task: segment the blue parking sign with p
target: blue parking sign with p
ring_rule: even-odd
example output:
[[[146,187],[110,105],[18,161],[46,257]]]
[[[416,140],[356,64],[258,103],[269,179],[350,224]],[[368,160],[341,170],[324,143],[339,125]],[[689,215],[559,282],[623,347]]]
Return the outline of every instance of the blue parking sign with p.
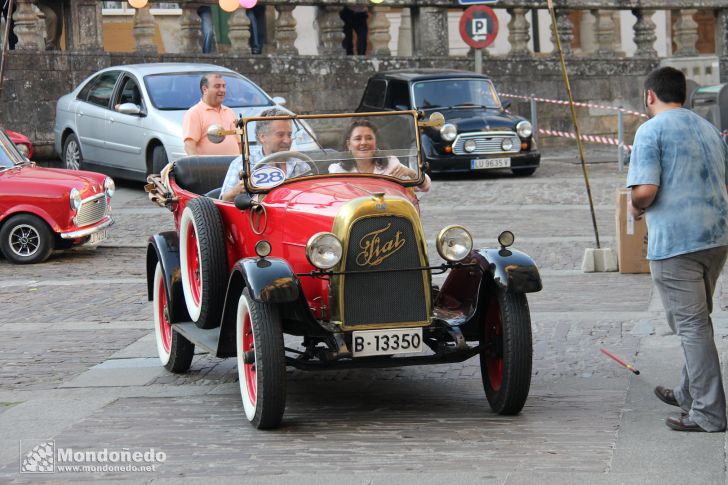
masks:
[[[465,5],[490,4],[494,4],[498,1],[496,0],[458,0],[459,5]]]

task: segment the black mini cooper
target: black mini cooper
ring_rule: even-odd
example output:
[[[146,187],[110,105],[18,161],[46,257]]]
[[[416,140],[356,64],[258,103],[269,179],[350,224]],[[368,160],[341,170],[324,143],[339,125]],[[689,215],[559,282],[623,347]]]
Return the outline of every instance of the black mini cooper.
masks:
[[[486,76],[467,71],[431,69],[414,69],[381,72],[370,78],[357,112],[366,112],[408,110],[420,110],[429,118],[434,113],[441,113],[446,121],[442,125],[423,128],[421,143],[423,157],[431,173],[452,172],[475,172],[494,169],[509,169],[516,175],[532,175],[540,163],[540,156],[533,136],[531,123],[525,119],[506,112],[509,102],[501,103],[491,79]]]

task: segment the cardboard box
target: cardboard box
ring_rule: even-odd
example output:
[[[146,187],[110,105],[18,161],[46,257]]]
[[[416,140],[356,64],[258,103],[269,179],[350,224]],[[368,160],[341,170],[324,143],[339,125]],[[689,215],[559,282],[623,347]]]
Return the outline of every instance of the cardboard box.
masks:
[[[649,263],[646,258],[647,252],[647,242],[648,240],[646,222],[644,217],[640,220],[635,220],[628,211],[628,201],[631,194],[629,189],[622,188],[617,191],[616,229],[617,237],[618,264],[620,273],[649,273]]]

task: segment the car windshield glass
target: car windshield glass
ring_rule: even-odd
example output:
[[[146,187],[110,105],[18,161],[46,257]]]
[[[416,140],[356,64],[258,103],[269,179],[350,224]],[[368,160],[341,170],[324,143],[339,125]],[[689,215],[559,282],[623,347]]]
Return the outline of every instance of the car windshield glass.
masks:
[[[417,82],[413,84],[415,109],[442,108],[454,107],[481,106],[489,108],[500,108],[501,104],[493,85],[489,80],[481,79],[442,79]]]
[[[195,73],[174,73],[150,75],[144,77],[144,81],[152,103],[158,110],[186,110],[201,100],[200,80],[203,73]],[[223,77],[226,82],[226,93],[224,105],[231,108],[259,106],[270,106],[274,104],[261,89],[251,82],[234,74],[224,73]]]
[[[289,180],[316,176],[337,177],[377,177],[388,178],[410,186],[415,185],[421,176],[415,113],[410,111],[367,116],[347,115],[335,115],[264,118],[248,119],[246,130],[254,130],[257,143],[246,143],[246,171],[251,175],[248,179],[252,190],[269,189]]]
[[[5,132],[0,129],[0,170],[13,167],[17,164],[25,162],[24,157],[19,152],[11,140],[6,136]]]

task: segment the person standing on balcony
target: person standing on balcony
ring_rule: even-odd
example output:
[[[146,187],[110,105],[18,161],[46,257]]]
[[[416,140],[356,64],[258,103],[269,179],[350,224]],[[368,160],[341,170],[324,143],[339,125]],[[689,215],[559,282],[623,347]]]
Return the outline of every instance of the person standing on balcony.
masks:
[[[251,53],[255,55],[261,54],[265,43],[266,35],[266,6],[259,3],[252,8],[246,9],[246,14],[250,21],[250,25],[251,35],[249,40],[249,44],[251,49]]]
[[[239,138],[234,136],[225,136],[223,142],[216,144],[209,141],[207,137],[207,130],[212,125],[217,125],[226,130],[231,130],[235,128],[236,118],[234,112],[223,104],[226,94],[226,84],[222,74],[213,72],[203,75],[200,82],[200,89],[202,93],[202,99],[186,112],[183,121],[183,136],[185,152],[189,155],[235,155],[241,152]]]
[[[667,404],[681,408],[683,412],[679,415],[666,417],[666,426],[678,431],[723,432],[726,428],[726,404],[718,352],[716,348],[711,317],[714,290],[728,255],[728,147],[715,126],[693,112],[682,107],[686,97],[686,81],[683,73],[671,67],[664,67],[651,72],[644,83],[644,103],[650,118],[636,132],[626,186],[631,187],[630,212],[638,220],[646,213],[648,232],[648,255],[652,278],[661,296],[669,326],[680,337],[685,360],[679,384],[673,388],[657,386],[654,391],[657,397]]]
[[[210,5],[203,5],[198,8],[197,12],[201,20],[201,27],[203,39],[202,49],[203,53],[211,53],[215,52],[215,39],[213,22],[212,11]]]
[[[14,32],[14,22],[12,16],[17,7],[17,3],[14,3],[13,8],[13,12],[8,12],[9,6],[9,0],[0,0],[2,3],[2,17],[5,21],[4,25],[4,29],[0,33],[0,44],[1,46],[4,38],[5,30],[9,28],[8,46],[7,50],[14,50],[17,43],[18,39]]]
[[[342,43],[347,55],[354,55],[353,34],[355,32],[357,37],[356,46],[356,55],[365,55],[367,48],[367,41],[368,27],[367,23],[368,15],[368,7],[365,5],[347,5],[340,11],[340,16],[344,23],[343,32],[344,30],[344,38]]]

